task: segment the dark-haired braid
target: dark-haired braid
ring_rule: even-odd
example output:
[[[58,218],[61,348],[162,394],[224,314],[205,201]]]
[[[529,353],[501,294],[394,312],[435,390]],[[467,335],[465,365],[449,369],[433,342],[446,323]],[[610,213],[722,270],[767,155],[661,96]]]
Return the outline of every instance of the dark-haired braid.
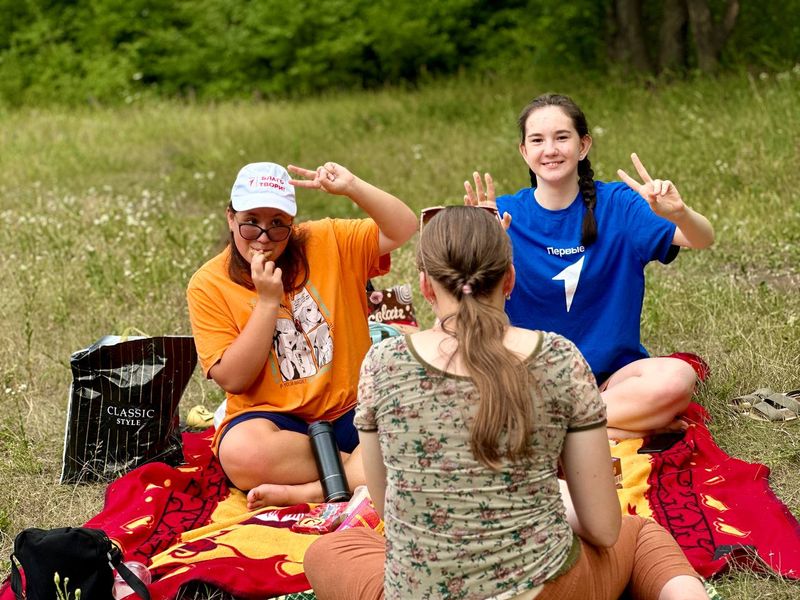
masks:
[[[587,248],[597,240],[597,224],[594,212],[596,204],[596,192],[593,178],[594,174],[588,156],[578,162],[579,188],[581,192],[586,210],[582,221],[581,244]]]

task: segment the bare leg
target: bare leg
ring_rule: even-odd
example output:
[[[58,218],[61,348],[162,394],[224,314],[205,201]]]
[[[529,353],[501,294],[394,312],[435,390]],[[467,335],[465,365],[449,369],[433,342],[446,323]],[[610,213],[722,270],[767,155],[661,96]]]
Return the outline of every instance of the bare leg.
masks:
[[[247,496],[248,511],[265,506],[289,506],[295,504],[309,502],[323,502],[324,498],[321,483],[316,479],[308,483],[291,485],[283,484],[262,484],[251,489]],[[366,483],[361,456],[361,448],[359,445],[350,456],[343,455],[343,461],[345,473],[351,492],[357,487]]]
[[[684,575],[671,578],[662,589],[657,600],[708,600],[708,596],[701,581],[695,577]]]
[[[673,432],[678,431],[685,431],[690,426],[687,422],[679,418],[674,420],[665,427],[652,430],[639,430],[641,431],[623,429],[611,427],[607,427],[608,439],[621,441],[621,440],[642,438],[648,435]]]
[[[251,489],[247,495],[247,509],[251,511],[266,506],[289,506],[302,503],[320,503],[324,501],[322,488],[319,481],[309,482],[310,483],[289,485],[285,484],[261,484]]]
[[[665,429],[682,429],[682,425],[673,422],[688,407],[697,379],[694,369],[686,362],[675,358],[657,357],[638,360],[627,365],[612,375],[601,387],[601,394],[606,404],[609,428],[634,432],[638,435]]]
[[[267,419],[258,418],[241,422],[227,432],[219,446],[219,460],[227,476],[238,489],[247,490],[267,481],[282,484],[303,484],[319,479],[309,439],[305,434],[281,430],[273,423]]]

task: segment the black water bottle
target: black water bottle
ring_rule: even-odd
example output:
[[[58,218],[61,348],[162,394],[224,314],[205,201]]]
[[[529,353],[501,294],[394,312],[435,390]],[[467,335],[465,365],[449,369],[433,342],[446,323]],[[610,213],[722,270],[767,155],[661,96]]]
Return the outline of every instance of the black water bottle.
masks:
[[[307,432],[310,439],[322,487],[325,502],[344,502],[349,500],[350,493],[334,432],[332,424],[328,421],[322,420],[310,424]]]

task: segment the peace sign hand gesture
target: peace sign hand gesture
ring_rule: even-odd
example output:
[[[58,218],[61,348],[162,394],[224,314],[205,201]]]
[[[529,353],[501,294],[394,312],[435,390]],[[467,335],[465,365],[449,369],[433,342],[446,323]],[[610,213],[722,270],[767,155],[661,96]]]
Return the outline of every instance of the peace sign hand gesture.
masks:
[[[474,189],[468,180],[464,182],[466,194],[464,196],[464,204],[468,206],[488,206],[495,209],[497,208],[496,199],[496,194],[494,186],[493,179],[489,173],[485,173],[486,190],[484,191],[483,183],[479,174],[476,170],[473,174],[473,178],[475,185]],[[501,221],[504,229],[507,231],[511,223],[511,215],[508,213],[503,213]]]
[[[314,171],[292,165],[287,165],[287,170],[293,174],[307,178],[305,179],[291,179],[290,182],[293,186],[311,189],[321,189],[329,193],[336,195],[349,195],[356,180],[356,178],[348,169],[334,162],[327,162]]]
[[[635,152],[633,153],[631,159],[643,183],[638,182],[621,169],[617,171],[618,176],[630,187],[645,199],[654,213],[673,222],[681,218],[685,213],[687,208],[674,184],[668,180],[652,179]]]

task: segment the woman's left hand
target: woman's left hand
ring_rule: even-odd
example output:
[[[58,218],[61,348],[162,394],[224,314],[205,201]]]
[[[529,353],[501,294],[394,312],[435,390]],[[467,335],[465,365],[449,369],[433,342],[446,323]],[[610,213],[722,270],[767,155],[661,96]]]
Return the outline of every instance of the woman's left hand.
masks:
[[[497,209],[496,194],[493,179],[489,173],[485,173],[486,191],[484,189],[479,172],[476,171],[472,173],[475,184],[474,190],[468,179],[464,183],[466,193],[464,196],[464,204],[468,206],[486,206]],[[501,222],[505,230],[509,229],[511,222],[511,215],[505,212],[502,216]]]
[[[674,184],[668,180],[652,179],[636,154],[632,153],[631,159],[643,183],[638,182],[621,169],[617,171],[618,176],[630,187],[645,199],[651,208],[656,214],[673,222],[681,217],[685,212],[687,208]]]
[[[329,193],[337,195],[348,195],[356,180],[356,178],[348,169],[334,162],[327,162],[314,171],[293,165],[288,165],[287,169],[290,173],[304,177],[306,179],[291,179],[290,182],[293,186],[311,189],[321,189]]]

